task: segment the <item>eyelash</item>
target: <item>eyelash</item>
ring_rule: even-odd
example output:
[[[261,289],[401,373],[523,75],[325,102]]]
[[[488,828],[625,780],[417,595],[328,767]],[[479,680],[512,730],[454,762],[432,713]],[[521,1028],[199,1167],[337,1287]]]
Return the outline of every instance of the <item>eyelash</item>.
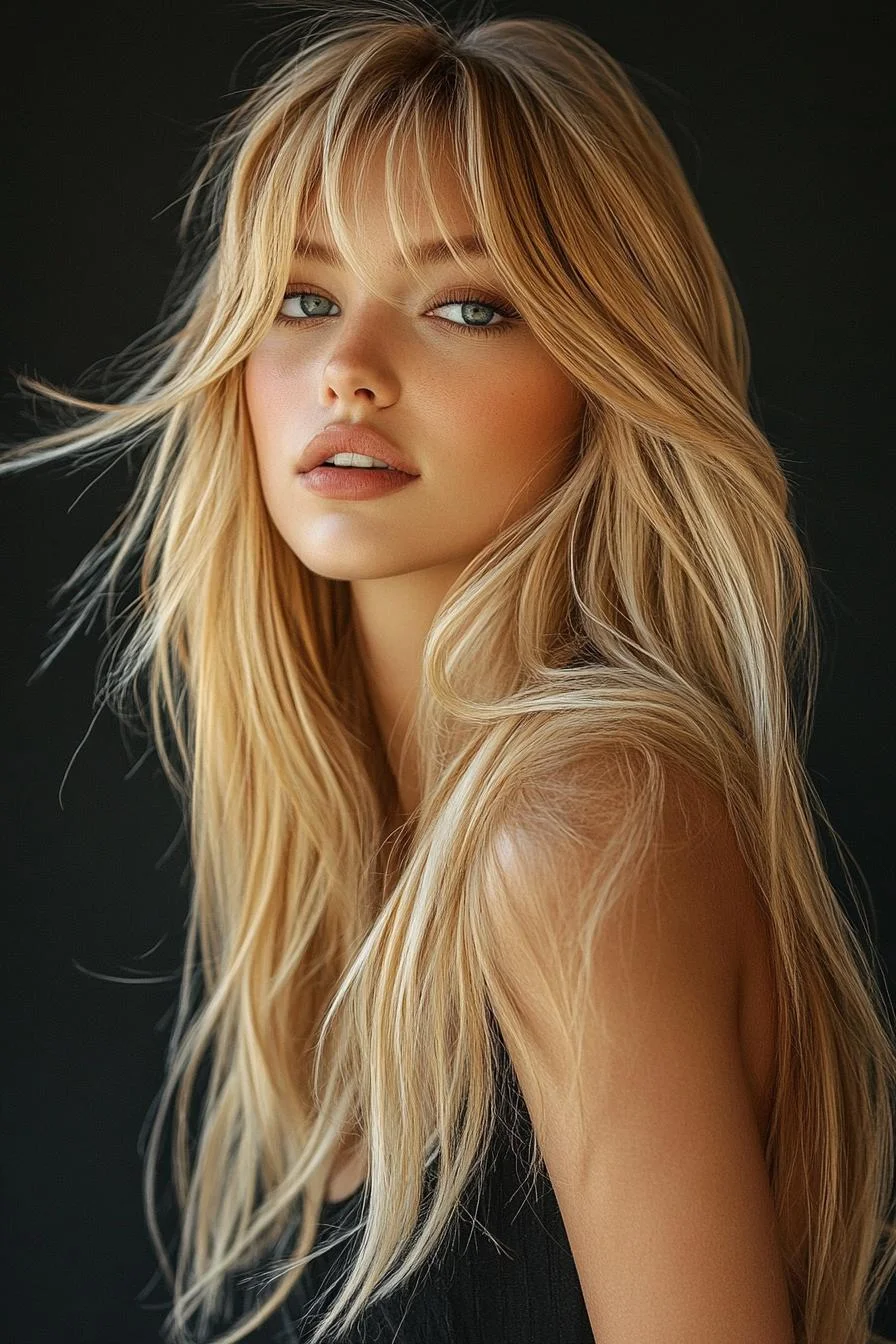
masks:
[[[434,308],[451,305],[472,303],[488,308],[502,316],[505,320],[501,323],[484,326],[469,325],[442,318],[436,319],[456,331],[478,335],[499,334],[512,329],[517,319],[521,320],[521,315],[509,305],[486,299],[484,295],[467,292],[451,292],[429,307]],[[297,326],[310,324],[322,319],[326,320],[329,315],[321,315],[296,318],[278,312],[275,316],[275,323]],[[320,292],[300,286],[293,286],[284,293],[283,300],[307,294],[328,299],[329,302],[336,302]]]

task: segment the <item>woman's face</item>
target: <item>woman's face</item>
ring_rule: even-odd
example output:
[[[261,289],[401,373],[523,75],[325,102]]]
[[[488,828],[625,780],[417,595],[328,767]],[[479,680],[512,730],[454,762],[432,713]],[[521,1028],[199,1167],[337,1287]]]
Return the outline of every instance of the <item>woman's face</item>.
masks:
[[[371,579],[445,567],[458,573],[506,525],[528,510],[561,480],[574,454],[583,403],[578,390],[521,319],[502,317],[494,305],[513,306],[484,257],[470,257],[461,268],[450,259],[429,265],[422,287],[394,257],[379,159],[373,161],[369,182],[359,192],[369,266],[399,306],[384,302],[344,265],[295,260],[281,313],[297,320],[273,324],[245,361],[245,389],[264,498],[274,524],[294,554],[315,573],[337,579]],[[332,421],[350,421],[375,428],[390,440],[418,475],[409,486],[377,497],[356,500],[318,496],[305,485],[296,465],[306,443]],[[474,232],[451,170],[442,164],[435,185],[453,236]],[[435,238],[436,230],[412,179],[401,184],[416,244]],[[330,236],[311,240],[333,246]],[[294,291],[315,297],[299,301]]]

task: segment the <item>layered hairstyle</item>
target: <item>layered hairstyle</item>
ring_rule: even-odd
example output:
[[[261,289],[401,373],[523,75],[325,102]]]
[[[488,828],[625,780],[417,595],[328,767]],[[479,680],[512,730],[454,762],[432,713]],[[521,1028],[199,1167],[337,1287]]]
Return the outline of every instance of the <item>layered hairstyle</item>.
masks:
[[[363,1140],[370,1158],[357,1251],[311,1340],[340,1339],[367,1303],[396,1289],[436,1250],[487,1147],[496,1118],[494,1007],[517,1038],[491,907],[506,875],[501,846],[521,818],[551,853],[578,842],[585,817],[607,804],[607,773],[593,763],[614,760],[614,840],[599,857],[587,895],[591,936],[650,847],[671,770],[690,770],[723,796],[757,886],[774,956],[777,1031],[774,1103],[766,1152],[798,1342],[863,1344],[894,1265],[892,1103],[896,1050],[871,936],[848,920],[822,859],[819,824],[839,843],[804,765],[819,663],[818,621],[785,473],[749,406],[749,344],[735,290],[671,144],[621,65],[581,30],[557,19],[470,15],[453,23],[410,0],[383,0],[316,13],[285,30],[271,73],[215,126],[182,215],[184,258],[157,326],[117,369],[114,395],[98,400],[20,376],[69,422],[5,451],[0,470],[140,456],[133,492],[112,525],[58,592],[69,599],[40,672],[104,602],[109,642],[102,687],[106,703],[123,718],[135,704],[188,819],[193,879],[182,980],[166,1073],[146,1151],[146,1216],[173,1295],[168,1338],[210,1337],[226,1305],[228,1276],[251,1271],[267,1294],[214,1339],[232,1344],[286,1301],[313,1255],[332,1158],[347,1129]],[[397,831],[389,824],[397,797],[351,627],[350,584],[311,573],[286,546],[264,507],[243,385],[244,363],[281,306],[297,232],[322,219],[357,270],[358,168],[382,144],[395,241],[416,275],[394,181],[410,155],[436,220],[442,216],[427,172],[437,152],[454,156],[471,216],[513,304],[582,393],[581,435],[570,470],[549,496],[494,537],[452,586],[427,637],[415,719],[422,801]],[[173,1116],[172,1166],[182,1237],[171,1259],[158,1226],[157,1174],[165,1116]],[[558,1017],[572,1037],[582,1014],[555,986]],[[189,1131],[201,1068],[205,1082],[198,1133]]]

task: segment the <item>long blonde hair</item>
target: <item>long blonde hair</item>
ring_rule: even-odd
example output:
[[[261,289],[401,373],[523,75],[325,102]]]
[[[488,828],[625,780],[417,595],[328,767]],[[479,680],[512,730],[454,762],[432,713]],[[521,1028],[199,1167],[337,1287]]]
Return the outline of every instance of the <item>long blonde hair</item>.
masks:
[[[651,840],[669,767],[690,768],[722,793],[759,886],[774,953],[778,1029],[774,1106],[766,1152],[799,1344],[867,1344],[872,1313],[894,1269],[892,1099],[896,1050],[871,938],[858,939],[826,874],[815,822],[831,828],[803,764],[819,662],[807,564],[789,513],[789,484],[748,407],[749,345],[736,294],[671,145],[620,65],[579,29],[551,18],[468,18],[453,25],[408,0],[321,13],[255,91],[217,127],[183,214],[182,237],[201,244],[116,400],[95,401],[26,377],[19,383],[71,410],[72,424],[5,452],[0,471],[146,449],[130,501],[60,591],[77,594],[51,658],[105,599],[111,640],[104,694],[118,714],[136,700],[188,819],[194,883],[181,990],[165,1082],[146,1153],[146,1216],[173,1295],[168,1337],[182,1341],[196,1312],[205,1339],[223,1308],[227,1275],[263,1263],[301,1208],[294,1245],[266,1274],[267,1298],[215,1339],[240,1340],[284,1302],[309,1261],[332,1159],[347,1127],[365,1141],[370,1167],[358,1253],[311,1340],[338,1339],[368,1302],[397,1288],[437,1247],[493,1132],[495,1057],[488,1017],[503,986],[489,903],[501,874],[501,843],[524,807],[536,811],[546,846],[568,844],[574,819],[606,801],[596,773],[565,768],[612,749],[625,759],[617,841],[594,876],[594,914],[601,915]],[[311,573],[288,549],[264,508],[243,392],[242,366],[281,304],[297,228],[319,209],[351,264],[357,163],[382,136],[398,246],[409,244],[393,194],[396,157],[415,153],[434,215],[440,213],[427,172],[435,148],[454,151],[471,212],[510,299],[583,394],[581,439],[571,471],[547,499],[498,535],[464,571],[441,607],[426,642],[416,722],[423,801],[397,834],[388,832],[396,795],[353,637],[348,584]],[[166,1113],[175,1115],[173,1173],[184,1235],[173,1266],[158,1228],[154,1175]],[[191,1149],[187,1113],[201,1064],[209,1064],[200,1128]],[[139,590],[122,617],[113,601],[130,572]],[[388,876],[387,841],[401,860]]]

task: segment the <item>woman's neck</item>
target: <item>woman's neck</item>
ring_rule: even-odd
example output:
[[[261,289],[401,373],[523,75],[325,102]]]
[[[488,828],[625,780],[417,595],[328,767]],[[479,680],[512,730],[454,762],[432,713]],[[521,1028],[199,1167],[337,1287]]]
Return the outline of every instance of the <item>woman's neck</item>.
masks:
[[[397,785],[399,814],[403,820],[418,807],[421,792],[417,764],[417,747],[413,731],[413,714],[420,685],[423,647],[444,598],[465,565],[457,564],[433,567],[423,572],[352,581],[352,617],[356,641],[385,752]]]

